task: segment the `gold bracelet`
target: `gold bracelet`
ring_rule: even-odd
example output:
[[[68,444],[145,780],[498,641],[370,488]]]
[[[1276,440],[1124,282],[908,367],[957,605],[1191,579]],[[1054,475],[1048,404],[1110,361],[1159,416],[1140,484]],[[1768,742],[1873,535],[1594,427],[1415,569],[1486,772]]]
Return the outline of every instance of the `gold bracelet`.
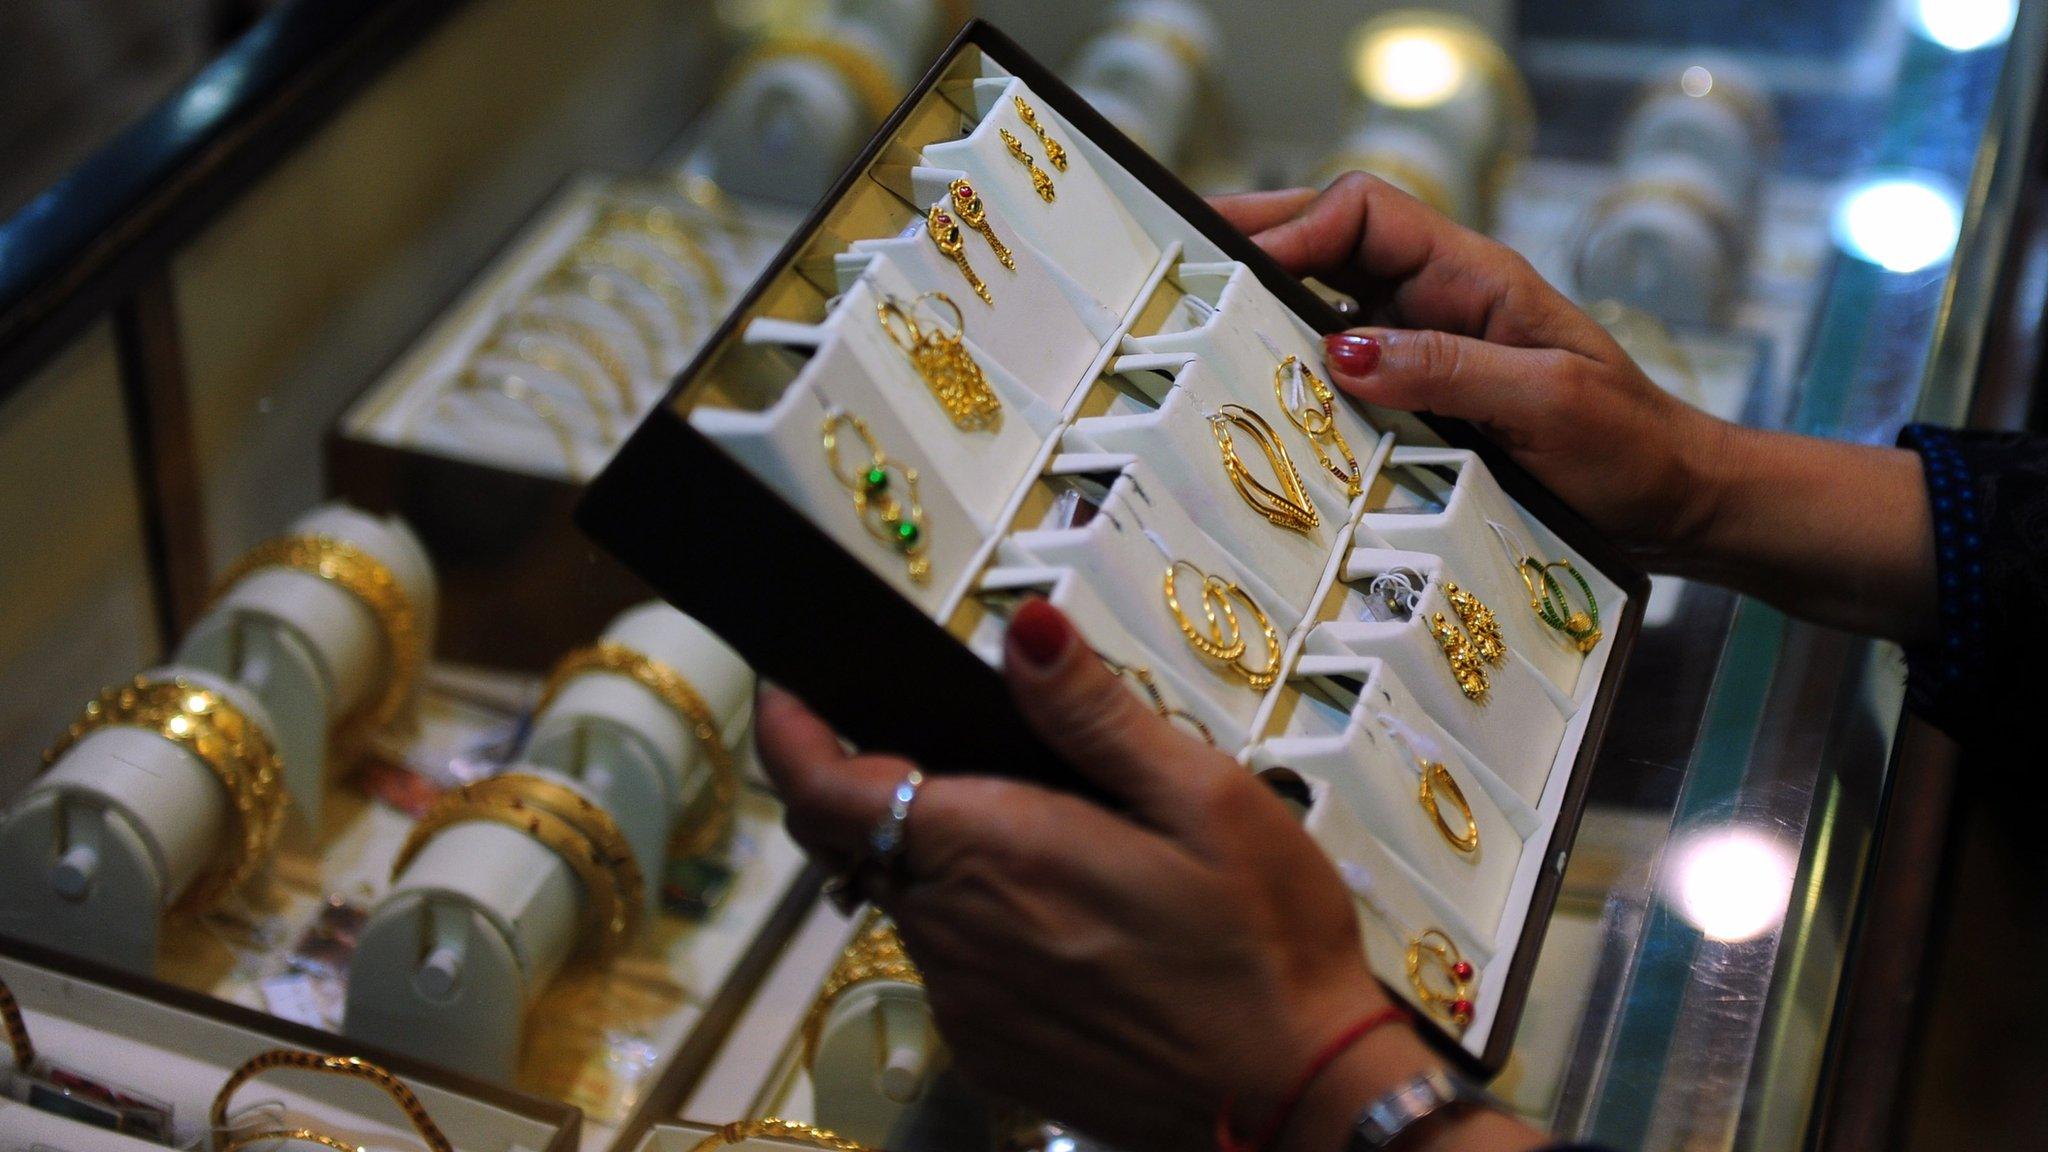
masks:
[[[825,64],[844,79],[873,122],[879,123],[888,117],[898,102],[900,93],[898,82],[884,63],[862,49],[840,40],[819,36],[790,34],[772,37],[746,55],[730,73],[736,80],[760,65],[780,58],[811,58]]]
[[[705,286],[714,300],[723,300],[728,289],[721,268],[678,215],[668,208],[658,205],[631,206],[615,205],[604,210],[598,228],[603,231],[625,231],[640,235],[655,243],[679,262],[695,266]]]
[[[428,655],[419,611],[390,568],[367,551],[347,541],[324,535],[283,536],[258,545],[231,565],[215,584],[212,600],[217,602],[238,582],[261,568],[279,567],[303,572],[335,585],[365,606],[380,626],[386,651],[387,666],[381,693],[362,703],[341,725],[361,735],[384,728],[400,717],[410,702]]]
[[[557,349],[547,345],[534,335],[499,334],[479,352],[502,349],[524,363],[562,377],[582,396],[594,422],[601,441],[609,445],[616,441],[616,432],[601,384]],[[517,337],[507,342],[507,335]]]
[[[611,812],[565,784],[533,773],[514,771],[491,777],[468,786],[473,796],[503,801],[514,808],[522,804],[547,810],[570,824],[591,846],[593,855],[605,863],[614,885],[616,912],[606,929],[625,939],[636,934],[646,894],[645,878],[632,849]]]
[[[862,984],[887,981],[923,987],[925,978],[909,958],[894,925],[872,912],[858,934],[846,947],[821,987],[818,997],[806,1015],[801,1031],[805,1068],[814,1065],[823,1026],[833,1007],[848,990]]]
[[[620,643],[605,641],[567,654],[553,668],[533,714],[540,716],[573,678],[590,673],[607,673],[628,677],[673,710],[702,748],[709,763],[713,811],[707,821],[688,828],[678,827],[670,838],[669,853],[678,859],[703,855],[723,841],[733,822],[740,787],[737,767],[719,729],[714,713],[696,688],[676,670]]]
[[[17,1073],[28,1074],[37,1061],[36,1050],[15,996],[4,980],[0,980],[0,1023],[4,1028]]]
[[[659,355],[668,343],[640,307],[627,300],[612,276],[602,275],[599,271],[587,270],[580,272],[571,267],[572,259],[549,273],[538,288],[545,293],[560,293],[593,301],[626,322],[648,352],[655,374],[659,375]],[[623,270],[600,265],[601,270],[612,273],[618,278],[633,279]]]
[[[612,383],[619,399],[620,411],[630,418],[637,405],[637,398],[633,389],[634,374],[615,348],[597,331],[587,325],[557,314],[534,312],[529,308],[523,310],[511,323],[515,330],[529,330],[557,336],[572,341],[598,364]]]
[[[697,302],[690,296],[685,281],[673,270],[649,254],[636,249],[613,234],[585,238],[573,248],[569,258],[572,263],[587,262],[617,270],[657,295],[668,309],[684,341],[705,328],[713,318],[706,307],[702,316]]]
[[[208,768],[227,794],[232,825],[208,870],[196,879],[178,903],[200,910],[247,881],[274,846],[282,826],[286,802],[281,765],[268,735],[222,694],[180,678],[155,680],[139,677],[129,683],[105,689],[45,755],[46,764],[54,764],[90,733],[106,727],[138,727],[185,748]]]
[[[1420,761],[1418,802],[1434,823],[1441,836],[1453,849],[1466,854],[1476,852],[1480,845],[1480,834],[1474,812],[1460,786],[1441,761]],[[1461,813],[1466,827],[1462,836],[1454,831],[1443,815],[1437,796],[1441,791]]]
[[[623,859],[606,856],[575,824],[556,813],[518,797],[474,791],[472,785],[443,796],[413,828],[393,861],[391,878],[395,882],[429,841],[446,828],[465,822],[496,823],[515,829],[549,850],[568,866],[585,891],[587,902],[578,932],[583,944],[599,957],[612,954],[625,942],[626,925],[637,922],[637,909],[621,908],[620,895],[626,885],[619,868],[629,865],[638,871],[629,854]]]
[[[304,1128],[265,1131],[233,1137],[218,1146],[214,1152],[238,1152],[268,1142],[298,1141],[318,1144],[338,1152],[365,1152],[362,1146],[349,1144],[341,1140]]]
[[[233,1071],[215,1095],[208,1119],[214,1131],[225,1131],[228,1107],[235,1092],[252,1079],[273,1069],[288,1068],[342,1076],[366,1081],[380,1089],[395,1102],[432,1152],[454,1152],[454,1147],[432,1119],[419,1099],[398,1077],[376,1064],[354,1057],[324,1055],[292,1049],[273,1049],[258,1054]],[[304,1138],[326,1143],[318,1138],[293,1134],[290,1138]],[[251,1137],[249,1142],[267,1137]]]
[[[756,1120],[731,1123],[723,1126],[694,1145],[689,1152],[712,1152],[716,1149],[760,1137],[778,1138],[833,1152],[882,1152],[839,1136],[831,1131],[800,1122],[769,1117]]]

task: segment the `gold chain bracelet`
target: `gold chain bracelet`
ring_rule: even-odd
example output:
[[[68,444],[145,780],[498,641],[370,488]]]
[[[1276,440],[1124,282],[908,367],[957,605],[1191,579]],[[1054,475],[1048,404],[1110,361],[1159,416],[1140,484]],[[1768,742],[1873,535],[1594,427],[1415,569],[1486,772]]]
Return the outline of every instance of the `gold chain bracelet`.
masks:
[[[303,572],[335,585],[364,605],[379,625],[385,643],[387,662],[382,692],[362,704],[343,724],[361,734],[386,727],[401,715],[412,697],[427,656],[422,621],[405,588],[386,564],[353,543],[325,535],[292,535],[263,542],[237,560],[216,582],[212,598],[215,603],[243,578],[265,567],[279,567]]]
[[[414,1092],[389,1071],[373,1063],[354,1057],[325,1055],[292,1049],[273,1049],[257,1054],[230,1074],[217,1093],[211,1105],[209,1121],[215,1131],[225,1131],[229,1104],[236,1091],[255,1077],[276,1069],[287,1068],[364,1080],[382,1090],[398,1106],[432,1152],[455,1152],[454,1147],[436,1124]],[[266,1133],[240,1139],[231,1146],[238,1149],[263,1139],[309,1139],[332,1147],[345,1148],[349,1146],[321,1139],[302,1130]]]
[[[706,820],[688,828],[678,826],[668,846],[673,857],[684,858],[705,854],[724,840],[734,819],[740,786],[738,770],[730,749],[725,744],[712,709],[693,685],[675,669],[621,643],[606,641],[568,653],[551,672],[534,712],[537,717],[545,711],[572,679],[585,674],[608,673],[627,677],[647,690],[679,716],[703,750],[709,764],[713,811]]]
[[[716,1149],[760,1137],[778,1138],[833,1152],[881,1152],[879,1150],[839,1136],[834,1132],[805,1123],[769,1117],[724,1125],[692,1147],[689,1152],[712,1152]]]
[[[924,978],[909,956],[894,925],[875,914],[871,914],[862,929],[847,946],[826,979],[802,1026],[803,1062],[807,1068],[814,1064],[825,1021],[838,1000],[852,987],[878,981],[889,981],[923,987]]]
[[[280,1143],[291,1141],[314,1143],[338,1152],[365,1152],[362,1146],[350,1144],[336,1138],[304,1128],[263,1131],[237,1136],[217,1146],[213,1152],[239,1152],[266,1143]]]
[[[90,733],[109,727],[132,727],[149,731],[186,749],[215,776],[228,797],[232,826],[211,866],[194,881],[179,903],[188,908],[203,908],[248,880],[274,845],[282,826],[286,801],[281,764],[267,734],[222,694],[178,677],[158,681],[139,677],[126,684],[106,689],[87,708],[45,755],[45,763],[53,765]]]

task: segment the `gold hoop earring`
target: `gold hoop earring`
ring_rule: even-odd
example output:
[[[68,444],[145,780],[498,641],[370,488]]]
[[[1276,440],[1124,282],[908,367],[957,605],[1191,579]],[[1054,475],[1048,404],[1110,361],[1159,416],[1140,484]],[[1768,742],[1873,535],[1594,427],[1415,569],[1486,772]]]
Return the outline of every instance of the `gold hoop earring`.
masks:
[[[958,224],[938,206],[934,205],[927,212],[928,231],[940,252],[954,262],[970,286],[985,304],[993,306],[993,298],[988,288],[969,263],[965,250],[964,236]]]
[[[1213,733],[1206,723],[1186,710],[1170,706],[1148,666],[1124,665],[1098,653],[1099,657],[1112,673],[1120,677],[1128,677],[1139,685],[1156,714],[1170,723],[1178,721],[1189,727],[1206,743],[1213,747],[1218,745]]]
[[[1436,761],[1420,761],[1418,800],[1444,840],[1455,850],[1468,855],[1476,852],[1480,845],[1480,833],[1473,810],[1461,788],[1444,763]],[[1439,793],[1449,800],[1463,818],[1465,829],[1462,835],[1456,832],[1446,820],[1438,798]]]
[[[1604,637],[1599,625],[1599,605],[1590,585],[1569,558],[1544,564],[1533,557],[1523,557],[1517,568],[1531,596],[1531,609],[1544,624],[1573,642],[1581,654],[1590,653]],[[1552,569],[1561,569],[1577,584],[1586,606],[1584,611],[1572,610],[1563,587],[1551,573]]]
[[[964,320],[958,306],[947,294],[934,292],[921,295],[908,310],[892,297],[883,299],[877,306],[878,319],[885,332],[902,349],[955,426],[968,432],[1000,427],[1003,406],[980,367],[963,345]],[[918,326],[912,313],[917,303],[928,299],[944,306],[954,314],[954,329],[949,335],[935,323],[929,331]]]
[[[1013,253],[998,237],[988,220],[985,203],[967,179],[955,179],[948,188],[955,212],[965,224],[982,235],[1000,262],[1006,269],[1015,270],[1016,266]]]
[[[1246,647],[1235,612],[1227,600],[1218,594],[1220,582],[1190,562],[1176,560],[1165,573],[1164,592],[1167,605],[1188,643],[1200,654],[1220,663],[1231,664],[1241,657]],[[1176,584],[1178,571],[1184,566],[1202,579],[1201,604],[1207,625],[1206,634],[1193,623],[1180,604]]]
[[[1362,474],[1357,459],[1338,426],[1335,415],[1335,393],[1296,356],[1290,355],[1280,362],[1274,373],[1274,389],[1276,398],[1292,424],[1304,434],[1322,467],[1344,485],[1349,499],[1357,499],[1363,492]],[[1298,408],[1289,400],[1287,390],[1290,374],[1297,370],[1309,389],[1309,398]],[[1325,440],[1342,456],[1344,463],[1340,468],[1324,447]]]
[[[1464,959],[1455,941],[1441,930],[1431,928],[1409,943],[1406,953],[1405,966],[1410,985],[1421,1005],[1430,1012],[1447,1020],[1461,1031],[1472,1022],[1475,1010],[1471,997],[1472,985],[1476,972],[1473,965]],[[1425,971],[1434,972],[1442,984],[1432,984]]]
[[[924,513],[918,498],[918,470],[891,463],[863,420],[849,413],[835,412],[825,419],[822,430],[822,443],[830,472],[852,495],[856,513],[869,533],[904,557],[907,574],[914,583],[923,584],[929,580],[928,540],[924,528]],[[855,476],[842,472],[838,452],[838,428],[843,422],[863,443],[869,455],[868,466]],[[892,489],[892,472],[902,477],[905,493],[899,498]]]
[[[1065,148],[1051,137],[1039,121],[1034,108],[1020,96],[1013,96],[1013,103],[1019,117],[1036,135],[1047,156],[1048,163],[1056,170],[1065,172],[1069,166]]]
[[[1295,465],[1269,423],[1252,410],[1236,404],[1227,404],[1209,418],[1212,434],[1221,452],[1225,471],[1238,494],[1248,505],[1278,527],[1306,535],[1316,529],[1321,519]],[[1235,427],[1250,437],[1270,463],[1280,486],[1279,490],[1268,487],[1251,474],[1236,450],[1231,429]]]
[[[1056,201],[1056,191],[1052,177],[1040,168],[1019,139],[1007,129],[999,128],[998,133],[1011,155],[1028,169],[1033,187],[1044,202],[1050,204]]]
[[[1490,680],[1485,669],[1485,663],[1468,637],[1459,629],[1452,627],[1444,614],[1439,612],[1431,615],[1428,624],[1431,634],[1438,642],[1450,666],[1454,679],[1462,693],[1474,703],[1484,704],[1489,694]]]
[[[1475,596],[1452,581],[1446,581],[1443,586],[1443,594],[1471,640],[1476,655],[1488,665],[1499,667],[1505,663],[1508,651],[1502,630],[1495,614]]]

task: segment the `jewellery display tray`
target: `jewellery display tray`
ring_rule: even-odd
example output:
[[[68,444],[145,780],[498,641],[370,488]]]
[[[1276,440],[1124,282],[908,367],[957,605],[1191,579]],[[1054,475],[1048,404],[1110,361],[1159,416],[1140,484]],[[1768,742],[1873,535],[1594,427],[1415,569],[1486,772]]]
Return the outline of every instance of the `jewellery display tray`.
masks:
[[[38,1053],[84,1076],[101,1078],[171,1105],[177,1132],[205,1126],[208,1107],[231,1072],[260,1052],[280,1048],[363,1058],[402,1079],[459,1152],[575,1152],[583,1119],[576,1109],[463,1077],[156,981],[0,937],[0,976],[14,992]],[[371,1150],[417,1147],[421,1141],[395,1103],[375,1087],[356,1080],[280,1069],[241,1089],[239,1103],[279,1102],[290,1120],[275,1127],[309,1127]],[[0,1095],[0,1135],[23,1146],[106,1152],[150,1152],[166,1145],[93,1127]]]
[[[1229,487],[1213,446],[1157,452],[1146,437],[1173,436],[1176,400],[1231,401],[1276,414],[1276,372],[1286,354],[1322,374],[1320,337],[1345,321],[990,24],[965,27],[587,492],[576,513],[585,532],[865,748],[904,754],[934,770],[1004,774],[1092,793],[1023,723],[997,670],[1003,609],[1022,593],[1046,593],[1104,656],[1149,669],[1160,696],[1252,769],[1293,768],[1310,781],[1309,829],[1354,883],[1376,974],[1409,1001],[1399,938],[1439,928],[1475,966],[1472,1021],[1461,1033],[1426,1011],[1424,1035],[1472,1071],[1496,1071],[1507,1058],[1620,676],[1639,629],[1649,582],[1635,566],[1469,425],[1337,402],[1336,417],[1363,471],[1363,496],[1349,499],[1292,425],[1273,420],[1322,519],[1307,555],[1301,537],[1260,521]],[[1281,664],[1276,685],[1254,693],[1187,648],[1160,600],[1165,555],[1241,582],[1272,616]],[[936,288],[966,313],[964,341],[1005,407],[997,433],[958,433],[877,322],[876,305]],[[929,579],[915,582],[902,554],[872,538],[824,456],[820,418],[863,417],[893,467],[916,467]],[[1479,880],[1413,857],[1426,840],[1359,809],[1362,789],[1414,796],[1417,762],[1444,762],[1491,836],[1519,842]],[[1461,696],[1424,622],[1445,607],[1442,580],[1456,580],[1493,610],[1510,648],[1483,707]],[[1571,560],[1593,589],[1603,636],[1585,657],[1540,624],[1491,521],[1543,560]],[[965,231],[968,259],[997,302],[986,306],[925,234],[924,210],[969,176],[1018,269],[1002,267],[979,231]],[[1056,202],[1033,195],[1029,172],[996,142],[998,120],[1040,158],[1042,140],[1011,108],[1021,95],[1073,161],[1051,175]],[[1398,567],[1425,580],[1405,620],[1371,620],[1362,611],[1371,579]],[[839,422],[839,451],[859,469],[866,446]],[[964,443],[990,445],[979,472]],[[1372,765],[1392,765],[1407,775],[1373,780]],[[1078,501],[1095,516],[1061,519]]]

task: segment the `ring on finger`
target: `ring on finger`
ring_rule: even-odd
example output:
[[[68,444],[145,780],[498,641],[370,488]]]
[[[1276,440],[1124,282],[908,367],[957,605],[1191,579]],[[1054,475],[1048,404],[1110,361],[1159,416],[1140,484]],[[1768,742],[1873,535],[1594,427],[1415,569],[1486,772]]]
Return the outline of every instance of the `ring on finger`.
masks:
[[[874,863],[885,869],[892,869],[904,851],[908,814],[925,780],[925,775],[913,767],[892,790],[888,810],[870,830],[868,844]]]

